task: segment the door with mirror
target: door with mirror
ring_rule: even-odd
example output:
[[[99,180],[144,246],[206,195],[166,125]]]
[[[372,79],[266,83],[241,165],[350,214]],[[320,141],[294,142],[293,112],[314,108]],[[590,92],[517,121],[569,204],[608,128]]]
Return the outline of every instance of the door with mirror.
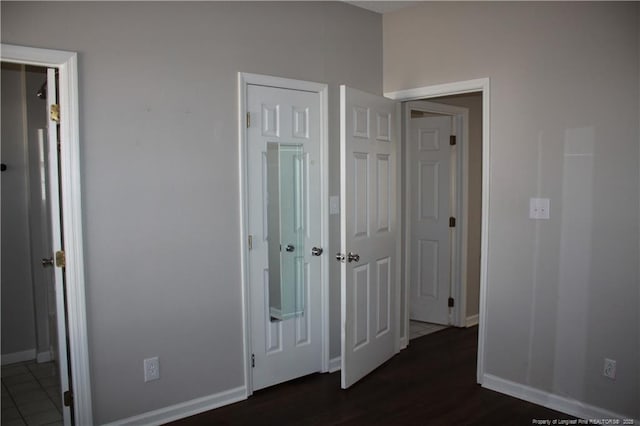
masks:
[[[322,228],[321,205],[321,106],[318,93],[249,84],[247,88],[247,110],[251,117],[247,132],[248,232],[251,240],[248,254],[250,289],[253,391],[322,370],[321,255],[323,250],[320,245]]]

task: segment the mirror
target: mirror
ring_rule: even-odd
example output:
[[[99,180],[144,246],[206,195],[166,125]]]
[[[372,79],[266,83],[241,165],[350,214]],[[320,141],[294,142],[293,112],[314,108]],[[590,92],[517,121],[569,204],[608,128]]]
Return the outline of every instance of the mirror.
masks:
[[[269,308],[272,321],[283,320],[302,315],[304,311],[304,259],[304,205],[303,164],[304,156],[302,145],[282,144],[268,141],[266,154],[267,172],[267,180],[266,184],[267,196],[268,265],[269,269]]]

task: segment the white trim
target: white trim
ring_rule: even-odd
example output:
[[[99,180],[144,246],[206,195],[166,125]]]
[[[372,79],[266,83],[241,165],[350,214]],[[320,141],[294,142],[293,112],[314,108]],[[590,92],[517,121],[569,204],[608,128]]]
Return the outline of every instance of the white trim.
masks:
[[[402,210],[403,206],[403,186],[402,171],[403,161],[402,162],[403,144],[402,107],[401,103],[396,103],[396,130],[395,141],[396,141],[394,153],[395,157],[395,188],[396,198],[395,202],[396,206],[394,216],[397,224],[395,235],[396,241],[395,260],[395,282],[400,284],[395,286],[395,310],[394,327],[395,331],[394,354],[398,353],[403,349],[402,342],[403,339],[408,342],[409,336],[409,328],[405,327],[404,336],[402,338],[402,320],[401,316],[402,308],[402,287],[403,283],[402,279],[403,275],[402,267],[403,259],[403,236],[402,231],[404,227],[403,214]]]
[[[39,363],[44,363],[52,361],[55,358],[52,356],[52,352],[51,350],[47,350],[42,352],[37,353],[36,358],[36,362]]]
[[[331,359],[330,358],[328,372],[331,373],[342,370],[341,369],[341,356],[339,356]]]
[[[400,350],[403,350],[407,348],[409,343],[410,339],[408,336],[404,336],[402,337],[401,337],[399,342]],[[406,326],[406,330],[405,333],[409,334],[409,326]]]
[[[479,316],[477,313],[476,315],[468,316],[465,321],[465,327],[470,327],[475,326],[479,324]]]
[[[93,423],[92,413],[86,317],[83,246],[80,176],[79,124],[77,53],[73,52],[0,44],[2,62],[8,62],[26,64],[58,69],[61,115],[60,129],[62,142],[60,156],[61,167],[62,219],[64,231],[64,242],[66,259],[67,313],[70,365],[74,395],[74,419],[76,424],[89,425]]]
[[[159,425],[202,413],[208,411],[246,399],[246,389],[242,386],[236,388],[177,404],[141,414],[136,416],[118,420],[107,424],[104,426],[147,425]]]
[[[251,370],[251,310],[248,274],[248,214],[246,202],[248,195],[248,177],[246,163],[247,154],[246,141],[247,86],[250,84],[313,92],[318,94],[320,103],[320,118],[321,168],[322,172],[320,193],[321,197],[321,245],[324,249],[326,255],[321,256],[322,265],[321,292],[321,313],[322,317],[321,334],[322,346],[321,371],[326,372],[330,371],[329,338],[330,326],[329,315],[329,174],[328,88],[326,84],[255,74],[238,72],[238,120],[239,154],[240,202],[241,222],[241,272],[243,309],[243,335],[245,363],[244,367],[245,389],[247,397],[253,393],[253,386]]]
[[[32,360],[36,358],[36,349],[30,349],[23,351],[15,352],[1,355],[1,360],[0,365],[7,365],[27,361]]]
[[[477,369],[477,383],[483,383],[485,367],[485,346],[487,319],[487,300],[489,244],[488,238],[489,224],[489,201],[491,164],[491,141],[490,78],[486,78],[450,83],[385,93],[385,96],[398,101],[405,101],[474,92],[483,92],[483,124],[482,191],[481,257],[480,278],[479,327]]]
[[[486,373],[481,387],[495,391],[520,399],[583,419],[629,419],[629,417],[618,414],[574,399],[561,396],[507,380]],[[633,424],[639,424],[640,420],[635,419]]]
[[[445,96],[456,94],[461,94],[482,91],[489,86],[489,78],[483,78],[471,80],[421,87],[391,92],[386,92],[384,96],[395,100],[404,101],[415,100]]]
[[[240,211],[241,265],[242,316],[243,320],[242,330],[243,334],[244,376],[245,393],[247,397],[252,394],[253,387],[251,357],[251,336],[249,328],[251,323],[251,303],[248,288],[249,285],[248,278],[249,263],[247,243],[248,239],[248,208],[247,204],[248,192],[247,182],[248,178],[246,165],[247,149],[245,142],[247,138],[246,125],[246,113],[247,83],[243,77],[242,73],[238,73],[238,122],[239,152],[238,156],[239,166]]]

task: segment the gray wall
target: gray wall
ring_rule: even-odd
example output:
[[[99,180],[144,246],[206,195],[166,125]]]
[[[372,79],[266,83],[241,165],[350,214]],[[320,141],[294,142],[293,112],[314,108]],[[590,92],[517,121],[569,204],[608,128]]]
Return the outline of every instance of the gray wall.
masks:
[[[237,71],[242,71],[330,83],[330,194],[338,194],[338,83],[344,83],[376,94],[382,91],[382,40],[380,15],[340,3],[117,3],[40,3],[2,2],[2,42],[79,52],[81,145],[88,327],[95,423],[112,421],[243,385],[237,113]],[[339,274],[336,262],[331,271],[331,356],[339,355]],[[143,384],[142,359],[160,356],[162,380]],[[337,252],[339,223],[337,216],[331,216],[329,253]]]
[[[384,91],[391,91],[483,77],[491,77],[491,160],[487,306],[486,373],[635,418],[640,418],[638,284],[639,236],[639,163],[638,94],[639,78],[638,3],[464,3],[429,3],[383,15]],[[551,220],[535,221],[528,219],[528,199],[537,195],[551,199]],[[617,359],[618,376],[615,382],[602,377],[603,358]]]

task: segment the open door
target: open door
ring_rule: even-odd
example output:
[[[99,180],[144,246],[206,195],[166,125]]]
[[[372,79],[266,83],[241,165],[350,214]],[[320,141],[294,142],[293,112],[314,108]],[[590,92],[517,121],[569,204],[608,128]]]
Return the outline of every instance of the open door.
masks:
[[[65,276],[64,272],[65,262],[61,223],[60,191],[59,186],[60,177],[59,148],[59,109],[57,99],[57,79],[55,69],[47,69],[47,97],[48,149],[49,193],[53,258],[55,263],[54,275],[55,298],[57,317],[57,340],[55,338],[57,354],[56,360],[59,370],[60,383],[63,400],[62,410],[64,425],[68,426],[72,425],[72,401],[69,376],[67,338],[67,328],[65,287]]]
[[[341,113],[341,250],[336,259],[342,262],[341,273],[341,360],[342,388],[348,388],[398,352],[399,310],[397,303],[400,283],[399,268],[399,237],[398,208],[399,184],[397,164],[398,148],[397,106],[394,101],[343,86],[340,87]]]
[[[460,217],[456,213],[456,165],[457,157],[450,140],[453,125],[451,116],[435,116],[412,117],[409,121],[407,144],[407,166],[410,171],[407,184],[409,188],[410,223],[411,234],[407,236],[410,246],[410,271],[405,277],[410,294],[410,319],[437,324],[447,325],[451,324],[449,299],[453,301],[453,287],[455,254],[453,241],[455,229],[449,217]]]

